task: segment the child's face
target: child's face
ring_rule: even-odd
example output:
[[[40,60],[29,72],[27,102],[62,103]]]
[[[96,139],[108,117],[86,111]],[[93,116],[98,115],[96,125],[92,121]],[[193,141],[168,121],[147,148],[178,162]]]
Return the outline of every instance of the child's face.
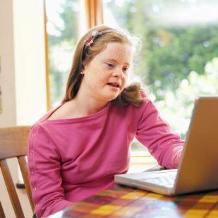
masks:
[[[83,71],[84,75],[82,83],[82,87],[86,89],[91,96],[98,100],[107,102],[113,100],[119,95],[126,85],[127,73],[129,66],[132,60],[132,48],[130,44],[124,43],[117,43],[111,42],[113,43],[109,43],[105,49],[93,58],[93,60],[86,65]]]

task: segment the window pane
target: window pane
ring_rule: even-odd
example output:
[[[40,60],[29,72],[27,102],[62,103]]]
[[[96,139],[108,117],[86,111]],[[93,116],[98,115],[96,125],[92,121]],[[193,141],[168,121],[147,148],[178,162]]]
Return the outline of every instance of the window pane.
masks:
[[[104,0],[104,17],[105,23],[114,26],[120,26],[128,30],[135,35],[140,37],[142,41],[142,47],[136,63],[135,72],[141,79],[144,85],[149,91],[149,97],[153,99],[160,110],[162,117],[170,123],[170,126],[184,137],[187,130],[193,106],[193,102],[196,97],[202,95],[217,95],[218,93],[218,28],[218,1],[214,0],[148,0],[144,1],[138,0]]]
[[[46,0],[46,12],[48,21],[47,24],[48,42],[49,64],[49,75],[50,89],[51,107],[53,107],[60,103],[64,95],[65,89],[65,85],[69,71],[71,66],[73,50],[78,36],[78,22],[79,4],[79,0]]]

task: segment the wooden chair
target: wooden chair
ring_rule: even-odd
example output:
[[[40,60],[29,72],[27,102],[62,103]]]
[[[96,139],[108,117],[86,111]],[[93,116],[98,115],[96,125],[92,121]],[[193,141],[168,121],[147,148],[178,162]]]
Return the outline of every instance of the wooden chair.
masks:
[[[25,218],[16,190],[12,177],[7,164],[7,159],[12,158],[17,158],[22,175],[24,181],[25,187],[28,197],[32,210],[34,210],[34,206],[32,200],[32,195],[28,175],[26,158],[27,150],[27,141],[30,129],[30,127],[26,126],[21,126],[19,127],[0,128],[0,166],[5,183],[11,203],[13,207],[16,217]],[[4,213],[1,204],[0,206],[0,213]]]
[[[0,201],[0,218],[6,218],[5,214],[4,213],[1,203]]]

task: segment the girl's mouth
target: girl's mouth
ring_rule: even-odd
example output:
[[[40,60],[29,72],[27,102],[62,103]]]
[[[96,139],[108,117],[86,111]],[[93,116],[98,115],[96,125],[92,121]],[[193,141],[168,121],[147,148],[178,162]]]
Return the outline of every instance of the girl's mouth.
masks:
[[[119,88],[120,86],[118,83],[114,82],[113,83],[111,82],[106,84],[116,88]]]

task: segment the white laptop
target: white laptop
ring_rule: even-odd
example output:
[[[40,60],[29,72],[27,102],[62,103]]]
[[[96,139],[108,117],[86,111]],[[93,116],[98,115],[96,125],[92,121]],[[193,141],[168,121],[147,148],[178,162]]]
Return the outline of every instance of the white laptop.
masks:
[[[149,172],[126,174],[115,175],[115,183],[121,184],[138,188],[166,195],[174,195],[211,190],[218,189],[218,97],[200,97],[195,102],[191,120],[188,132],[186,136],[186,140],[182,156],[178,170],[177,169],[169,170],[149,171]]]

